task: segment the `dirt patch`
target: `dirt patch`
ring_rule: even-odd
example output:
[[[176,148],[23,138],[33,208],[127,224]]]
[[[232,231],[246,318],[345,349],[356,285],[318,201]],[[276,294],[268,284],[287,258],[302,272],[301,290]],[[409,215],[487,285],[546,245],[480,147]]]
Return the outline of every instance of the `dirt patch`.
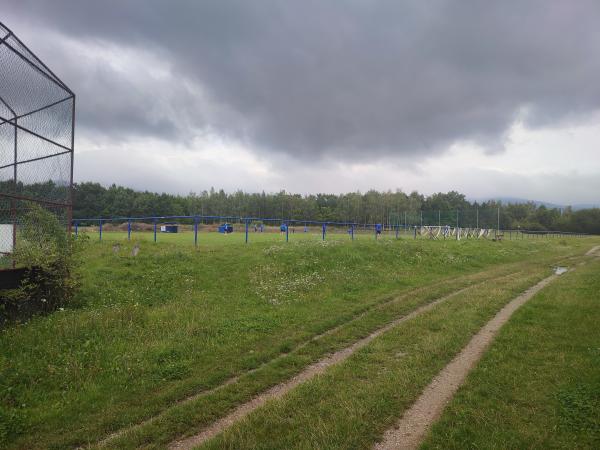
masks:
[[[517,309],[558,276],[554,274],[546,278],[527,290],[504,306],[472,339],[452,361],[441,371],[425,389],[413,405],[402,417],[395,427],[386,431],[381,442],[374,446],[374,450],[398,450],[417,449],[433,423],[439,418],[445,407],[462,384],[471,370],[479,360],[502,326]]]
[[[318,375],[323,373],[330,367],[345,360],[358,350],[364,347],[379,336],[403,322],[411,319],[422,313],[431,309],[440,303],[460,294],[474,286],[468,286],[420,307],[408,314],[393,321],[351,345],[311,365],[289,380],[273,387],[246,403],[239,406],[228,415],[215,422],[198,434],[172,443],[168,448],[174,450],[191,449],[214,437],[236,422],[242,419],[250,413],[263,405],[268,401],[279,398],[294,388]]]
[[[584,255],[587,256],[593,256],[600,257],[600,246],[596,246],[592,248]]]

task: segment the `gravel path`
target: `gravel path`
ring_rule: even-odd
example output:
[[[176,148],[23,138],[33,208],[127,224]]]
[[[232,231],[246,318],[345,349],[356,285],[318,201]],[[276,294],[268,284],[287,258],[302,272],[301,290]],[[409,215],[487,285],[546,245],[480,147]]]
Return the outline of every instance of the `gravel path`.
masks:
[[[471,340],[453,360],[441,371],[425,389],[410,409],[406,411],[395,427],[386,431],[381,442],[374,446],[374,450],[399,450],[416,449],[420,444],[433,423],[439,418],[445,407],[462,384],[471,370],[479,360],[502,326],[518,308],[531,298],[539,291],[559,276],[553,275],[546,278],[527,290],[503,307]]]

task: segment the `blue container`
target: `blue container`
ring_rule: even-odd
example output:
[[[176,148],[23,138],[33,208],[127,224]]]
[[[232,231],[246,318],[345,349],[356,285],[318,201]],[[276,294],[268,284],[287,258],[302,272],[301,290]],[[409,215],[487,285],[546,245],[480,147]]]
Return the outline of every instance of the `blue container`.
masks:
[[[285,224],[281,224],[280,229],[281,232],[286,232],[287,230],[287,225]]]
[[[161,225],[160,230],[163,233],[178,233],[178,225],[174,224],[164,224],[166,225]]]
[[[226,223],[221,225],[218,227],[218,232],[221,233],[225,234],[232,233],[233,231],[233,226],[230,224]]]

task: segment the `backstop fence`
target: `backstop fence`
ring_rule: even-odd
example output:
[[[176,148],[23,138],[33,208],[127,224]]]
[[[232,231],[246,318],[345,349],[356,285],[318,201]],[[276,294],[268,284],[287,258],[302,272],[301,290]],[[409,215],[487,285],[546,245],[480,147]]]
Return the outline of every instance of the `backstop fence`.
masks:
[[[75,94],[4,25],[0,22],[0,257],[6,262],[19,244],[21,237],[19,230],[34,208],[41,207],[53,213],[65,227],[65,231],[69,231],[72,221],[72,196],[75,106]],[[44,230],[39,229],[39,235],[43,235]]]

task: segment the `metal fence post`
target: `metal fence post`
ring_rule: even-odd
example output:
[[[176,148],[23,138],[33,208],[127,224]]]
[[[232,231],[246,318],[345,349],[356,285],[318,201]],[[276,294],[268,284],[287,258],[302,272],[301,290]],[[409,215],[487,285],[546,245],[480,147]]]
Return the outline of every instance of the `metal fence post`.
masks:
[[[198,242],[198,218],[196,217],[194,217],[194,244],[197,248]]]
[[[77,238],[78,234],[78,222],[75,222],[75,235]]]
[[[99,220],[99,241],[102,241],[102,220]]]
[[[128,224],[128,240],[131,240],[131,222],[129,219]]]
[[[326,232],[326,225],[327,224],[323,223],[322,228],[322,238],[323,242],[325,240]]]
[[[456,240],[459,240],[459,212],[460,211],[456,210]]]
[[[286,224],[286,242],[289,242],[289,224]]]
[[[154,222],[154,229],[153,227],[154,233],[154,241],[156,244],[157,240],[157,223],[155,219]]]
[[[500,207],[498,207],[497,210],[497,230],[496,237],[499,234],[500,230]]]
[[[351,239],[353,242],[354,238],[354,225],[351,225]]]
[[[248,241],[248,232],[249,224],[247,218],[245,221],[245,242],[247,245]]]

